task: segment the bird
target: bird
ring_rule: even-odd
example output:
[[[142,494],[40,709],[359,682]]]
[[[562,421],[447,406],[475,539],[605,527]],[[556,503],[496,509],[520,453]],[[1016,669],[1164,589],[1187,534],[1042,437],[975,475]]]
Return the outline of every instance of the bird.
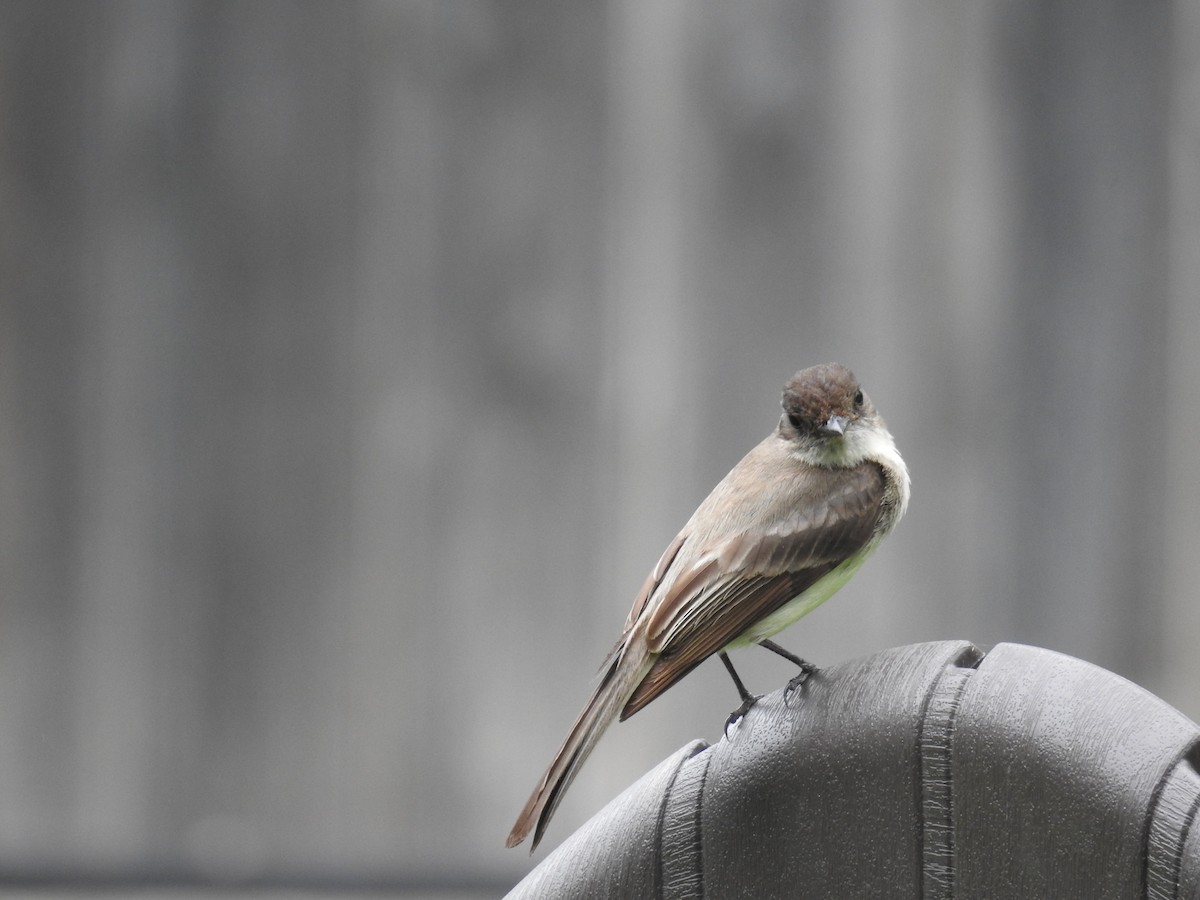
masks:
[[[799,370],[784,386],[779,424],[719,482],[667,547],[636,596],[618,641],[602,665],[596,688],[511,828],[505,845],[515,847],[533,831],[530,853],[536,848],[565,793],[608,726],[639,711],[709,657],[717,653],[731,675],[743,702],[726,723],[726,729],[758,699],[746,690],[726,654],[728,650],[759,643],[802,667],[787,688],[798,688],[816,668],[769,640],[826,600],[852,577],[904,515],[910,495],[908,470],[885,423],[849,368],[833,362]]]

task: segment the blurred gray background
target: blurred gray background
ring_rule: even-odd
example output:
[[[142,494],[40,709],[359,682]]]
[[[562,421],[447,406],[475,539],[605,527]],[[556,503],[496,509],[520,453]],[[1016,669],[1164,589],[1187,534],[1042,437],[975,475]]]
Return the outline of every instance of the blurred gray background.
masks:
[[[395,892],[500,893],[533,863],[502,845],[510,824],[577,711],[649,568],[707,490],[776,423],[780,387],[797,368],[833,359],[852,366],[887,419],[913,474],[913,503],[896,534],[843,592],[779,640],[823,665],[915,641],[1034,642],[1111,668],[1200,718],[1200,352],[1200,7],[1194,2],[995,2],[379,0],[359,3],[0,2],[0,884],[140,881],[390,886]],[[646,711],[610,732],[562,806],[544,845],[550,849],[642,772],[691,738],[716,739],[737,698],[721,666],[709,662]],[[774,690],[793,672],[768,653],[735,656],[752,688]]]

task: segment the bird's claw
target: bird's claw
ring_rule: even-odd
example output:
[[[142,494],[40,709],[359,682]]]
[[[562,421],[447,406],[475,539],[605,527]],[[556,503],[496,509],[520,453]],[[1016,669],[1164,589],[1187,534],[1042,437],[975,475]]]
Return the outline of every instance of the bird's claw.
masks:
[[[801,667],[801,671],[789,681],[785,689],[784,696],[784,704],[788,705],[793,694],[802,688],[807,681],[814,673],[818,671],[818,667],[810,663],[805,662]]]
[[[729,734],[729,729],[739,723],[750,709],[757,703],[761,696],[748,696],[741,705],[730,714],[726,721],[724,728],[724,735],[728,740]]]

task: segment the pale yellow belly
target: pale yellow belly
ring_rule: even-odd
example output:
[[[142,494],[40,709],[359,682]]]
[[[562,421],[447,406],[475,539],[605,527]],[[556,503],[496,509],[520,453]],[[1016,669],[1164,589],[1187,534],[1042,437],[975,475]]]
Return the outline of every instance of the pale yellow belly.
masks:
[[[758,643],[777,634],[826,601],[850,580],[874,548],[874,542],[851,557],[805,591],[753,625],[727,645],[724,649],[738,648]]]

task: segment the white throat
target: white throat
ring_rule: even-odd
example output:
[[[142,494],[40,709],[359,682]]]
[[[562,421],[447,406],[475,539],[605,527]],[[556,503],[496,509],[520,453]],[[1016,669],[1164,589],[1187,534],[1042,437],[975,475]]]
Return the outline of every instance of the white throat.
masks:
[[[873,461],[883,466],[895,495],[897,520],[904,514],[909,499],[910,481],[907,467],[896,446],[891,434],[881,422],[867,423],[860,420],[849,427],[842,438],[825,442],[818,446],[798,445],[792,448],[792,454],[807,464],[829,468],[851,468],[865,461]]]

